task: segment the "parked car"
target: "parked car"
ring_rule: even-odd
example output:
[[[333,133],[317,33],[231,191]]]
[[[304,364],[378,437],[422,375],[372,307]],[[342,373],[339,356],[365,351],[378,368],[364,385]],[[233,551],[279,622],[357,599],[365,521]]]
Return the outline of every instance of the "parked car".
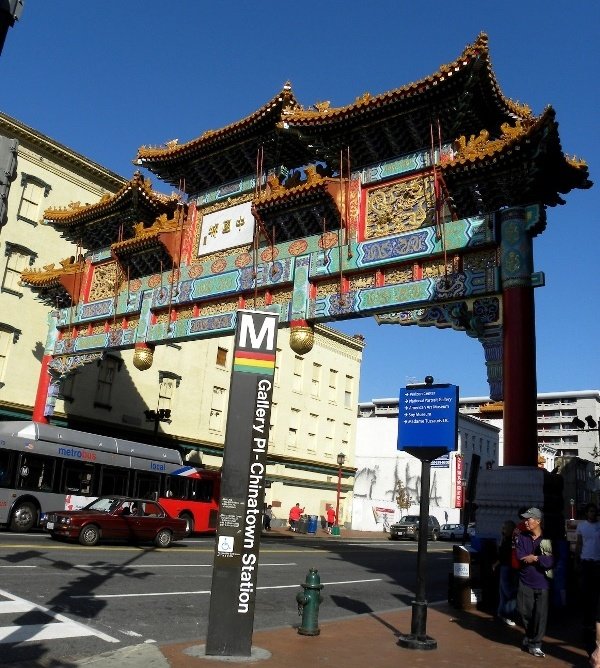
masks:
[[[458,540],[463,538],[464,532],[464,524],[443,524],[440,529],[439,538],[447,540]]]
[[[145,499],[111,496],[98,498],[80,510],[64,510],[49,512],[42,520],[42,525],[53,539],[78,539],[82,545],[92,546],[98,543],[100,539],[125,540],[135,542],[153,542],[157,547],[168,548],[173,541],[183,539],[186,534],[186,520],[171,517],[159,503]]]
[[[395,523],[390,526],[390,540],[409,539],[418,540],[419,530],[419,515],[407,515],[401,518],[399,522]],[[439,538],[440,526],[436,517],[430,515],[428,519],[428,538],[434,542]]]

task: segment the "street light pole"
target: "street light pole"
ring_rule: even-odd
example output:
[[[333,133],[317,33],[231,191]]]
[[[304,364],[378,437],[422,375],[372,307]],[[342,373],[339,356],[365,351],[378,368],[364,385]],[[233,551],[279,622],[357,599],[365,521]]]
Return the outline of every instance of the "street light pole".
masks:
[[[339,512],[340,502],[341,488],[342,468],[345,462],[346,456],[342,451],[337,456],[338,472],[337,491],[336,508],[335,525],[338,529],[337,533],[339,533]]]

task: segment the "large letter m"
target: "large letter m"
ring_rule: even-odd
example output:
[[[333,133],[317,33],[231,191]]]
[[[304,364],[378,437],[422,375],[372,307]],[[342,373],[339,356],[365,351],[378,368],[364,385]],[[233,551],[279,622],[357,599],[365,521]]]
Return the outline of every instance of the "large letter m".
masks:
[[[271,317],[260,314],[240,313],[241,320],[239,327],[239,346],[243,348],[249,347],[255,350],[268,351],[274,351],[277,317]],[[263,319],[262,325],[257,336],[255,329],[255,325]],[[247,343],[248,335],[250,339],[250,344]],[[266,345],[264,342],[266,337]]]

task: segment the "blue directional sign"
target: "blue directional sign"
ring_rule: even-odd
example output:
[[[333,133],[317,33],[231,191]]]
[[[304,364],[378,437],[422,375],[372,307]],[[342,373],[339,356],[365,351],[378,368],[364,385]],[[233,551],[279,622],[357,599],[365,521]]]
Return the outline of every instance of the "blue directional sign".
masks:
[[[410,386],[400,389],[398,436],[398,450],[406,451],[421,459],[432,460],[442,455],[457,449],[458,405],[458,386],[447,384],[430,384],[421,386]]]

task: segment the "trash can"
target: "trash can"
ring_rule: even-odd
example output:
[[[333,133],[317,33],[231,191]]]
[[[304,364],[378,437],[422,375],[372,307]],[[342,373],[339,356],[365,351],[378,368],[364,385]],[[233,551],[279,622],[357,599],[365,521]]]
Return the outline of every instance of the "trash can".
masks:
[[[318,526],[318,516],[316,515],[309,515],[308,517],[307,528],[307,532],[310,534],[316,534]]]
[[[469,548],[459,545],[453,545],[453,571],[450,578],[451,582],[449,589],[450,604],[459,609],[466,610],[474,608],[479,601],[481,594],[480,590],[473,586],[478,584],[478,570],[476,562],[476,552]]]
[[[306,516],[302,516],[298,521],[296,525],[296,532],[305,534],[307,533],[307,529],[308,521]]]

